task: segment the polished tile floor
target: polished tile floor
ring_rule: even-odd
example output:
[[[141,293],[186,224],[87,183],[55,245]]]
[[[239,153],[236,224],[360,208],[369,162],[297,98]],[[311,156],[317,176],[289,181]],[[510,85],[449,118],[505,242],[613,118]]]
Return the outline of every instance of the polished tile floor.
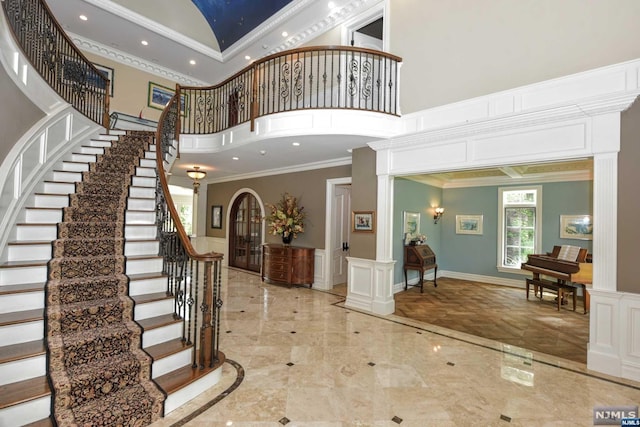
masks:
[[[153,426],[234,426],[238,427],[297,426],[322,427],[353,426],[593,426],[593,407],[600,405],[637,405],[640,400],[640,384],[595,374],[579,363],[395,315],[379,317],[343,307],[344,297],[338,293],[261,284],[259,276],[225,269],[224,298],[221,320],[221,347],[229,360],[223,364],[222,382]]]

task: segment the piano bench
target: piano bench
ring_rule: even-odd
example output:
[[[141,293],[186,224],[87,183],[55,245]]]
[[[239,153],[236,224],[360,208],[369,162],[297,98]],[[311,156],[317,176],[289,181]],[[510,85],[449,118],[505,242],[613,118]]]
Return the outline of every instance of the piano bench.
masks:
[[[539,290],[540,294],[540,299],[542,299],[543,290],[548,289],[556,292],[557,298],[557,308],[559,312],[563,300],[565,296],[572,295],[573,311],[576,311],[576,302],[577,300],[576,293],[577,288],[570,284],[556,282],[544,279],[527,279],[526,282],[527,299],[529,298],[530,286],[533,286],[534,294],[537,298]]]

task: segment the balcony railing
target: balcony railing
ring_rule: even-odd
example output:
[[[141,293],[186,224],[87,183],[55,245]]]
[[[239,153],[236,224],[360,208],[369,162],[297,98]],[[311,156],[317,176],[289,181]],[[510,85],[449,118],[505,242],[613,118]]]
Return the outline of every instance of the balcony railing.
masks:
[[[46,4],[43,0],[3,0],[2,4],[9,24],[17,42],[21,47],[25,56],[42,77],[60,96],[77,110],[96,123],[108,127],[109,96],[108,95],[109,81],[75,46],[60,27]]]
[[[181,134],[208,134],[215,133],[245,122],[251,122],[252,128],[256,118],[271,114],[304,109],[345,109],[371,111],[399,116],[399,70],[401,58],[382,52],[366,49],[340,46],[342,47],[311,47],[292,50],[265,57],[218,85],[209,87],[176,87],[181,99]]]

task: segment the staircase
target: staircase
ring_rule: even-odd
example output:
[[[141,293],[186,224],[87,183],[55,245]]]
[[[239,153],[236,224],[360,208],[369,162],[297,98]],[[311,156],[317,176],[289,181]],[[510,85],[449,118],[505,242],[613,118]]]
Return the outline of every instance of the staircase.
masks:
[[[82,171],[86,171],[99,154],[124,132],[113,131],[106,135],[101,135],[78,148],[40,187],[41,191],[33,195],[31,202],[21,216],[23,221],[15,227],[15,240],[2,249],[7,260],[0,267],[0,426],[15,426],[44,421],[45,425],[50,416],[51,392],[47,378],[46,346],[44,340],[44,292],[47,275],[47,264],[51,257],[51,242],[57,238],[57,223],[62,220],[62,209],[69,204],[68,194],[75,192],[75,182],[82,179]],[[126,213],[125,238],[126,274],[130,278],[129,293],[135,304],[134,318],[143,329],[142,346],[153,359],[152,377],[166,394],[165,414],[172,411],[204,390],[218,382],[221,372],[219,368],[202,375],[192,368],[193,348],[182,341],[182,322],[174,316],[173,298],[167,295],[167,277],[162,273],[163,261],[159,255],[155,210],[156,174],[155,146],[151,147],[138,166],[130,187]]]

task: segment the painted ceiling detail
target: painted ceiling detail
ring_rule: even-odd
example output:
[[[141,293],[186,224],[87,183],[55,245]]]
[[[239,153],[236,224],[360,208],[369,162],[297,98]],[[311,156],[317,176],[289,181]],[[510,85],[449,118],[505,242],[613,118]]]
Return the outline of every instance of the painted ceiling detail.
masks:
[[[221,51],[225,50],[279,11],[293,0],[261,0],[258,2],[254,0],[192,0],[195,5],[203,15],[209,24],[218,41]]]

